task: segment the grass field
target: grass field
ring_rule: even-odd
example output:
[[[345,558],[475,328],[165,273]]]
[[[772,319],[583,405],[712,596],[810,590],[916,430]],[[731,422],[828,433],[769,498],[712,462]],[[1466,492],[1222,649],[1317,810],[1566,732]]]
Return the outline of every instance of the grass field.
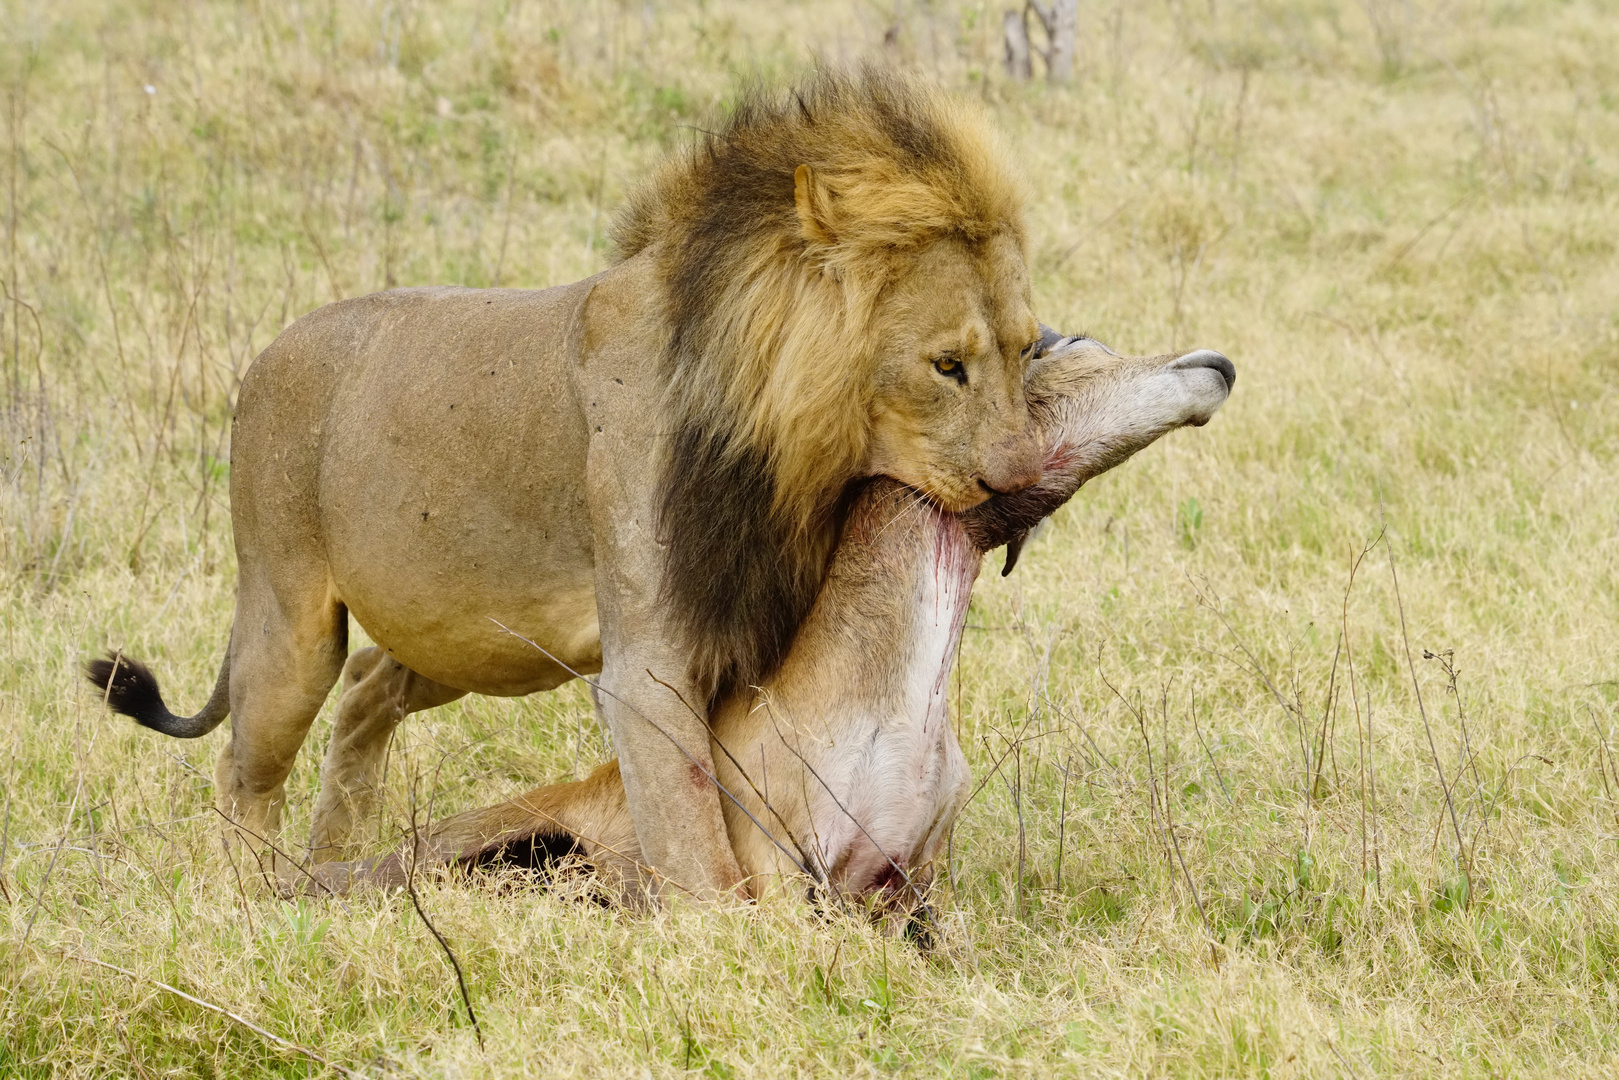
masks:
[[[0,1076],[319,1076],[329,1071],[216,1010],[366,1076],[1611,1076],[1619,1073],[1619,57],[1619,8],[1610,0],[1182,0],[1083,4],[1076,78],[1068,87],[1012,83],[1000,72],[1000,4],[871,2],[147,3],[0,3],[0,376]],[[787,79],[812,60],[887,54],[985,101],[1027,170],[1036,304],[1046,321],[1139,353],[1211,345],[1237,361],[1237,393],[1208,429],[1179,432],[1081,493],[1005,580],[985,574],[959,663],[957,729],[981,787],[957,824],[931,956],[785,900],[748,910],[628,917],[543,894],[424,885],[420,899],[462,964],[485,1046],[466,1022],[452,969],[405,897],[286,903],[241,887],[219,851],[209,776],[224,730],[196,743],[169,741],[105,716],[75,666],[109,644],[153,661],[175,705],[193,709],[210,688],[231,622],[233,567],[225,492],[231,400],[245,367],[288,321],[325,302],[402,283],[555,285],[602,267],[610,212],[651,161],[723,106],[743,74]],[[583,693],[570,688],[526,701],[472,699],[410,720],[393,749],[393,821],[415,776],[440,815],[589,767],[603,756]],[[306,830],[330,702],[290,783],[289,838]]]

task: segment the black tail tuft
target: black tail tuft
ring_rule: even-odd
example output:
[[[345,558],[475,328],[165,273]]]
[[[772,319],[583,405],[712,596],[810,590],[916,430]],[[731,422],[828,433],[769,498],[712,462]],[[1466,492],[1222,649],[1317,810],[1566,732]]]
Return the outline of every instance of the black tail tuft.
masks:
[[[115,712],[132,718],[144,726],[167,733],[176,719],[163,701],[155,675],[143,664],[116,653],[109,653],[107,658],[94,660],[85,665],[85,673],[91,684],[104,695],[106,702]]]
[[[84,673],[114,711],[134,719],[142,725],[172,737],[195,738],[208,734],[229,715],[230,665],[228,652],[222,663],[213,691],[201,710],[193,716],[176,716],[165,705],[155,676],[146,666],[120,654],[109,652],[106,659],[93,660],[85,665]]]

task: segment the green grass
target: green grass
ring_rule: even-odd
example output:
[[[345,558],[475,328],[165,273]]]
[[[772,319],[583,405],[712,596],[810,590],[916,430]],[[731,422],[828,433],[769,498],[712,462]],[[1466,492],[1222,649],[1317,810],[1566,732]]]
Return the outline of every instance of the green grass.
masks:
[[[1378,0],[1086,6],[1072,85],[1010,84],[999,71],[1000,5],[683,3],[113,5],[0,5],[0,436],[0,1076],[316,1076],[322,1068],[156,986],[162,981],[366,1075],[1604,1076],[1619,1070],[1619,76],[1619,12],[1609,0],[1483,0],[1439,6]],[[208,811],[219,732],[197,744],[166,741],[104,715],[74,667],[109,644],[152,660],[176,704],[192,707],[210,688],[232,611],[227,418],[240,374],[285,323],[321,303],[399,283],[554,285],[600,268],[609,213],[648,164],[726,102],[741,75],[787,78],[815,52],[834,59],[888,52],[987,102],[1028,173],[1036,305],[1046,321],[1138,353],[1213,345],[1238,363],[1237,393],[1209,428],[1178,433],[1085,490],[1025,554],[1016,576],[981,582],[959,666],[957,728],[982,789],[958,821],[932,956],[783,899],[749,910],[628,917],[541,893],[425,886],[421,899],[464,966],[487,1048],[479,1050],[443,955],[404,897],[287,904],[239,887]],[[394,749],[393,821],[416,774],[442,814],[590,767],[603,752],[581,692],[517,701],[473,699],[410,720]],[[290,782],[289,838],[306,829],[330,706]]]

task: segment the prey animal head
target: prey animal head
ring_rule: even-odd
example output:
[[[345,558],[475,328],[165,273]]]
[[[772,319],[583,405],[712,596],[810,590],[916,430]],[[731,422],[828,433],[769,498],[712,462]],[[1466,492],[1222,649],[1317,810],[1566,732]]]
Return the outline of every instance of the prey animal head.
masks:
[[[1066,337],[1045,330],[1038,355],[1030,367],[1026,387],[1031,413],[1043,436],[1045,454],[1040,481],[1019,492],[998,496],[962,515],[970,536],[982,551],[1006,544],[1008,551],[1003,575],[1010,572],[1030,531],[1068,500],[1085,482],[1115,466],[1172,430],[1206,424],[1231,394],[1236,375],[1234,365],[1223,354],[1207,349],[1149,357],[1122,357],[1090,337]]]

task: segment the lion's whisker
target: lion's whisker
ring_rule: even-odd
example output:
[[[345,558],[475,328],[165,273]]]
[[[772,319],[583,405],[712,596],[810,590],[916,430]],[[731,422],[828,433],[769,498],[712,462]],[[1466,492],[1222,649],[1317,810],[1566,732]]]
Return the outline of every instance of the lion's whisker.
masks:
[[[878,531],[877,536],[880,537],[886,533],[889,528],[913,512],[930,503],[937,503],[936,497],[921,485],[916,485],[911,488],[899,509]]]

